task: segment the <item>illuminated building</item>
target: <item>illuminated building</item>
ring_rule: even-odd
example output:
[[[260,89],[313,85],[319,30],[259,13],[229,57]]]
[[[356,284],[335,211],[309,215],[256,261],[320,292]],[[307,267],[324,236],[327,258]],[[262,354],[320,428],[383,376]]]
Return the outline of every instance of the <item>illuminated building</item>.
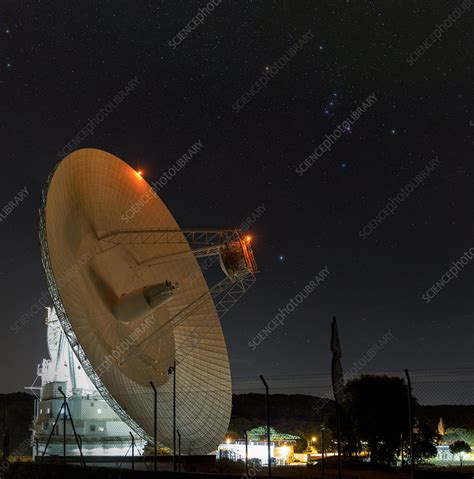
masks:
[[[54,427],[54,422],[63,403],[61,391],[65,392],[77,435],[81,435],[82,451],[85,456],[95,455],[100,456],[125,455],[131,442],[130,432],[134,433],[117,415],[100,395],[81,366],[66,338],[53,308],[47,308],[47,342],[50,359],[44,359],[38,370],[36,382],[40,380],[40,385],[29,387],[37,396],[33,426],[34,437],[39,456],[43,453],[48,437],[52,431],[51,439],[46,455],[63,455],[64,416],[62,412],[58,423]],[[79,456],[79,450],[71,424],[68,418],[66,425],[67,456]],[[136,437],[137,449],[142,450],[144,445],[143,441]]]
[[[277,465],[284,465],[292,463],[294,459],[294,444],[300,438],[297,436],[279,433],[271,428],[270,440],[271,438],[270,449],[270,453],[273,463]],[[265,439],[266,429],[262,427],[248,431],[248,457],[249,461],[257,461],[262,466],[268,466],[268,443]],[[246,448],[245,441],[240,439],[233,441],[228,438],[224,444],[220,444],[216,456],[218,460],[227,459],[234,461],[240,460],[245,461]]]

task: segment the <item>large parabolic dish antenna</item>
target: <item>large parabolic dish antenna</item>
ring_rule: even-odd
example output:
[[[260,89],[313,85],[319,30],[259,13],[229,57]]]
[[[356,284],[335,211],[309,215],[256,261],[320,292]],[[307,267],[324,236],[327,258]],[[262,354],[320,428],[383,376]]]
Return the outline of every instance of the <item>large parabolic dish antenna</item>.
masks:
[[[231,381],[227,350],[219,319],[255,281],[256,266],[250,244],[238,229],[216,230],[180,228],[167,208],[144,178],[117,157],[99,150],[84,149],[72,153],[58,164],[49,179],[43,195],[40,224],[42,259],[51,295],[61,324],[72,347],[95,386],[122,419],[141,436],[151,438],[154,428],[154,404],[151,380],[158,390],[158,439],[160,444],[171,447],[173,443],[173,383],[169,368],[176,363],[176,427],[181,433],[183,454],[205,454],[216,448],[227,430],[231,411]],[[222,267],[225,278],[209,289],[198,262],[198,257],[209,257]]]

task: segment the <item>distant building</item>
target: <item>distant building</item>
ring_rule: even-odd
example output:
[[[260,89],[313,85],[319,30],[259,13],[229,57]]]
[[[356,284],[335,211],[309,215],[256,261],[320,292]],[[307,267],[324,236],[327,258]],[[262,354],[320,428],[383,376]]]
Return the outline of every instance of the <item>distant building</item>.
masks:
[[[66,338],[53,308],[48,308],[47,323],[47,341],[50,359],[44,359],[37,372],[37,378],[31,389],[37,397],[33,425],[33,430],[36,452],[42,454],[49,436],[52,432],[51,440],[46,455],[58,454],[63,455],[64,412],[53,430],[54,423],[63,402],[61,390],[65,392],[76,431],[82,441],[82,454],[87,455],[107,456],[114,455],[125,455],[131,442],[130,432],[134,433],[117,415],[100,395],[81,366]],[[71,423],[68,418],[66,426],[67,455],[80,455]],[[143,450],[144,441],[137,437],[136,442],[138,450]],[[34,386],[39,379],[40,385]]]
[[[459,464],[459,456],[452,454],[447,443],[442,445],[436,445],[437,454],[435,458],[436,460],[444,462],[449,463]],[[465,464],[469,463],[470,465],[474,464],[474,450],[469,453],[462,453],[463,463]]]
[[[280,465],[284,465],[292,463],[294,459],[294,445],[299,438],[298,436],[278,433],[272,427],[270,437],[270,453],[272,460],[272,464]],[[268,443],[266,439],[266,428],[262,427],[248,431],[248,457],[249,461],[256,461],[262,466],[268,466]],[[217,453],[217,460],[228,459],[234,461],[240,460],[245,461],[245,440],[241,439],[235,440],[227,439],[226,443],[219,445]]]
[[[440,461],[449,462],[453,462],[457,461],[457,458],[453,455],[449,449],[449,445],[436,445],[437,454],[435,459]]]

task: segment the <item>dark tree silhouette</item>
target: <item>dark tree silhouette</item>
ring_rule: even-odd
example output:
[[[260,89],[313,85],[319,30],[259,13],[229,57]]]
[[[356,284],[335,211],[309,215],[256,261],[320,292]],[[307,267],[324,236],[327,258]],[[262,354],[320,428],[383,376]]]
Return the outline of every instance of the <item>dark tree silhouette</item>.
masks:
[[[415,461],[417,463],[423,462],[427,459],[436,456],[437,452],[436,448],[434,445],[436,438],[436,434],[429,426],[424,423],[420,423],[417,428],[417,430],[414,435],[414,439]]]
[[[359,441],[367,442],[372,464],[379,463],[391,464],[395,462],[400,446],[400,437],[402,433],[407,437],[408,425],[407,400],[407,389],[403,379],[395,377],[365,375],[348,382],[345,389],[344,409],[347,420],[343,422],[346,428],[345,435],[353,441],[354,436]],[[346,425],[351,425],[349,431]]]

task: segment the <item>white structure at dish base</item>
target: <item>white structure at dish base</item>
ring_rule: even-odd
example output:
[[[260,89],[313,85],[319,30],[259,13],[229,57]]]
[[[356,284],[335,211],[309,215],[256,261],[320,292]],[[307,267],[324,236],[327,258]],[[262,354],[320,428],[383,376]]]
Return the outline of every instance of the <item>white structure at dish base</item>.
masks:
[[[229,442],[219,445],[216,456],[217,460],[226,459],[233,461],[245,461],[246,450],[244,441],[239,440],[234,442]],[[267,442],[259,441],[248,441],[248,460],[257,460],[262,467],[268,467],[268,449]],[[275,465],[285,465],[292,462],[293,452],[293,446],[285,445],[277,445],[272,442],[270,444],[270,454]]]
[[[83,455],[106,456],[125,455],[131,443],[130,431],[135,437],[137,449],[142,452],[144,443],[117,415],[101,396],[86,374],[65,336],[54,309],[47,307],[47,342],[50,359],[44,359],[38,370],[37,380],[41,381],[40,387],[32,387],[33,391],[39,391],[35,408],[34,433],[39,455],[43,453],[47,440],[63,402],[61,390],[65,392],[77,435],[81,435]],[[62,412],[60,418],[55,428],[46,455],[63,454],[64,416]],[[70,420],[67,417],[66,428],[67,456],[80,455]]]

